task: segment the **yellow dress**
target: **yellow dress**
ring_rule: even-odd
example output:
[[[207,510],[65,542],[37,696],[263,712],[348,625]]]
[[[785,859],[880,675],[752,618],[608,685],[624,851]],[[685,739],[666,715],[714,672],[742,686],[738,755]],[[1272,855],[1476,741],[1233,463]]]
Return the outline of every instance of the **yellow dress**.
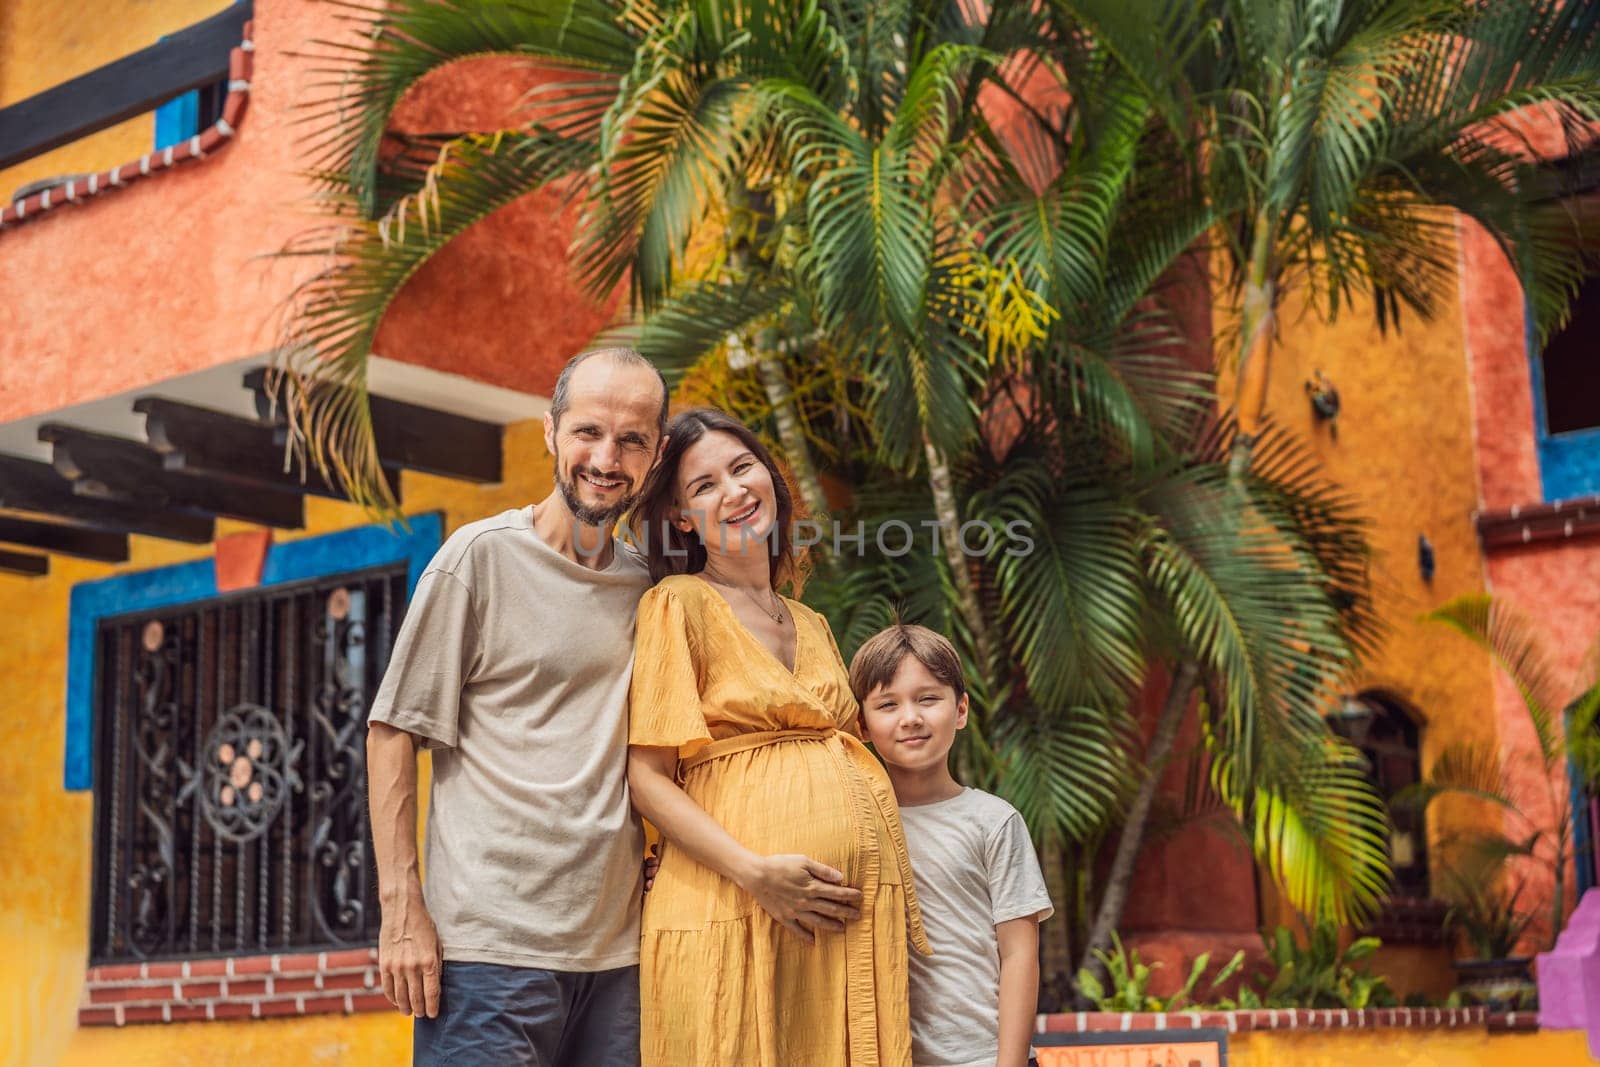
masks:
[[[719,593],[696,575],[670,576],[645,594],[639,605],[631,699],[630,744],[678,748],[680,780],[688,795],[744,846],[762,854],[801,853],[844,872],[848,884],[863,891],[862,916],[840,933],[821,933],[810,946],[782,927],[739,887],[666,843],[658,876],[644,906],[641,954],[642,1067],[910,1067],[906,940],[927,953],[897,810],[886,774],[856,736],[856,706],[840,654],[825,620],[802,604],[785,599],[796,629],[795,667],[792,673],[745,627]]]

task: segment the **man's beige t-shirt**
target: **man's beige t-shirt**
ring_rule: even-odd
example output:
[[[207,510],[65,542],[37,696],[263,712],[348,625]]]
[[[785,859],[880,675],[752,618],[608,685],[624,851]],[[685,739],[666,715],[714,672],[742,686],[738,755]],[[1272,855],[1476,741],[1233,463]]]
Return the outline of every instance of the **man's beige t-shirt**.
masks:
[[[599,971],[638,963],[642,832],[632,813],[626,783],[627,703],[637,602],[650,583],[641,560],[617,542],[610,567],[598,572],[568,559],[538,538],[531,506],[462,526],[446,541],[419,580],[369,718],[421,736],[434,753],[424,872],[426,904],[440,934],[444,958],[562,971]]]

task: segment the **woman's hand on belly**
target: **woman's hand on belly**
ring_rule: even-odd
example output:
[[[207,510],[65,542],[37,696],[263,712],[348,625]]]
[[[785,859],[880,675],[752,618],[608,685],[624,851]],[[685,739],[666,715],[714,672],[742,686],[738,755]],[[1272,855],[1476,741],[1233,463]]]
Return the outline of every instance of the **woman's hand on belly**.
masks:
[[[814,933],[820,930],[841,931],[845,921],[859,920],[861,892],[844,884],[844,875],[833,868],[802,855],[784,854],[756,858],[747,872],[742,872],[737,882],[775,920],[809,944],[814,942]]]

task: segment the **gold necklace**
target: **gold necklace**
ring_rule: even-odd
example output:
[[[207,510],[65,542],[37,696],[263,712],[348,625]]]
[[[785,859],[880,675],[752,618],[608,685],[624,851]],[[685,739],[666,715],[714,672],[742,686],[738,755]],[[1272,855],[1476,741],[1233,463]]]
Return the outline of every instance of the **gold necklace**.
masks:
[[[777,600],[777,610],[762,604],[749,590],[742,586],[733,586],[741,592],[756,606],[780,626],[785,623],[785,617],[781,605],[781,600]],[[776,593],[772,594],[776,600]]]

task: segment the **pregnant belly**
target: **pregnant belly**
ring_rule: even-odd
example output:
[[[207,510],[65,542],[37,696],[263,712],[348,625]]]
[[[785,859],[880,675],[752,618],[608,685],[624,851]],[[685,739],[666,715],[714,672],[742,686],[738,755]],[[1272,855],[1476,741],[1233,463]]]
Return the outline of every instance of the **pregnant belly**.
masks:
[[[775,744],[723,757],[691,769],[685,784],[686,793],[747,849],[762,855],[801,854],[845,873],[847,880],[861,889],[865,852],[883,849],[888,839],[875,809],[853,813],[851,780],[866,797],[864,773],[832,745],[807,741]],[[672,847],[668,841],[656,885],[646,900],[644,923],[646,930],[682,929],[744,916],[758,909],[753,899],[729,881]],[[885,853],[877,865],[883,874],[898,881],[892,856]]]
[[[717,759],[690,770],[686,792],[744,846],[761,854],[799,853],[843,871],[851,861],[857,833],[852,808],[850,781],[861,773],[848,763],[834,746],[820,742],[804,741],[773,744]]]

